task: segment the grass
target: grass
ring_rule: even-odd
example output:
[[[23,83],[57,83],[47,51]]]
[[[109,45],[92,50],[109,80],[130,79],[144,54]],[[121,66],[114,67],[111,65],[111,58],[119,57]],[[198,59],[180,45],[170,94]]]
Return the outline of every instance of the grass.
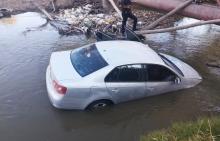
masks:
[[[177,123],[173,124],[170,128],[159,131],[156,131],[149,134],[147,134],[141,137],[140,141],[220,141],[220,117],[217,117],[213,118],[206,118],[200,119],[194,122],[185,122]]]

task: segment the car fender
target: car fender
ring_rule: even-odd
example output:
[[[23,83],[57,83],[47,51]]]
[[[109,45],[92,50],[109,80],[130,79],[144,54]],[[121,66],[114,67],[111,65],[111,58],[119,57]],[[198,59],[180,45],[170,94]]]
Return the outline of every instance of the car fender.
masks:
[[[91,90],[91,96],[86,102],[84,106],[84,109],[90,104],[95,101],[100,100],[109,100],[113,102],[114,104],[115,102],[112,97],[108,92],[106,88],[107,87],[99,87],[93,86],[95,87],[91,87],[90,92]]]

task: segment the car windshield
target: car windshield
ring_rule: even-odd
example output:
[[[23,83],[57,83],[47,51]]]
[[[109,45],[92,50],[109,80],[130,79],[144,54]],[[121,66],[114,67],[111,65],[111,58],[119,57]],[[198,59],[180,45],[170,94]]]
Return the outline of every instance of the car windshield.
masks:
[[[169,66],[181,75],[184,76],[183,72],[171,61],[163,55],[159,53],[158,54],[162,59],[165,63],[165,64]]]
[[[72,51],[70,57],[71,57],[71,61],[73,66],[78,73],[83,77],[92,73],[108,65],[108,64],[101,55],[97,49],[96,45],[94,44],[93,44],[86,47],[80,49],[76,51]]]

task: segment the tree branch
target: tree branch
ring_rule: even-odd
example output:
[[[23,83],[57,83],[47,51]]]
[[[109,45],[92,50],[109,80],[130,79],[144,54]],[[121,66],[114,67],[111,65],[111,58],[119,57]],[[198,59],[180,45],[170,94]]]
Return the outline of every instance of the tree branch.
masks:
[[[173,15],[184,8],[191,4],[193,1],[194,0],[188,0],[186,1],[182,4],[178,6],[174,9],[168,13],[157,20],[149,25],[149,26],[146,27],[146,30],[149,30],[154,28],[162,21]]]
[[[137,31],[134,33],[139,34],[150,34],[159,33],[170,32],[178,30],[181,30],[194,27],[203,25],[212,24],[218,24],[220,23],[220,19],[216,19],[214,20],[202,21],[194,23],[188,25],[180,26],[175,27],[167,28],[152,30],[147,30]]]

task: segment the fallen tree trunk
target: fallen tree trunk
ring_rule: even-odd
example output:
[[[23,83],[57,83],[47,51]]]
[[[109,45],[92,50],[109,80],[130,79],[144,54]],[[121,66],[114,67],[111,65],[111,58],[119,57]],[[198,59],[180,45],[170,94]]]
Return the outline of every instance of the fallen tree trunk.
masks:
[[[51,3],[53,8],[53,12],[57,11],[56,10],[55,3],[54,5],[54,0],[51,0]]]
[[[209,67],[216,68],[220,68],[220,64],[214,63],[207,63],[206,65]]]
[[[54,19],[48,12],[37,3],[35,2],[32,3],[48,18],[48,20],[53,21]]]
[[[174,27],[161,29],[151,30],[147,30],[137,31],[134,33],[139,34],[150,34],[159,33],[170,32],[178,30],[181,30],[194,27],[203,25],[212,24],[220,24],[220,19],[214,19],[216,20],[202,21],[198,22],[187,25]]]
[[[190,5],[181,11],[178,12],[178,14],[180,14],[184,16],[193,18],[201,20],[209,20],[220,19],[220,7],[218,6],[213,6],[205,4],[199,4],[201,5],[196,4],[192,4]],[[136,3],[147,7],[150,8],[162,11],[170,11],[182,3],[182,1],[178,0],[132,0]]]
[[[114,1],[112,0],[108,0],[111,4],[120,17],[122,18],[122,15],[120,10],[119,9],[116,5]]]
[[[220,0],[217,0],[218,5],[220,6]]]
[[[154,28],[162,21],[173,15],[184,8],[190,5],[193,1],[194,0],[188,0],[186,1],[180,5],[178,6],[174,9],[168,13],[157,20],[149,25],[149,26],[146,27],[146,30],[153,29]]]
[[[109,1],[110,0],[102,0],[102,7],[104,8],[105,12],[108,12],[112,9],[111,4]]]

